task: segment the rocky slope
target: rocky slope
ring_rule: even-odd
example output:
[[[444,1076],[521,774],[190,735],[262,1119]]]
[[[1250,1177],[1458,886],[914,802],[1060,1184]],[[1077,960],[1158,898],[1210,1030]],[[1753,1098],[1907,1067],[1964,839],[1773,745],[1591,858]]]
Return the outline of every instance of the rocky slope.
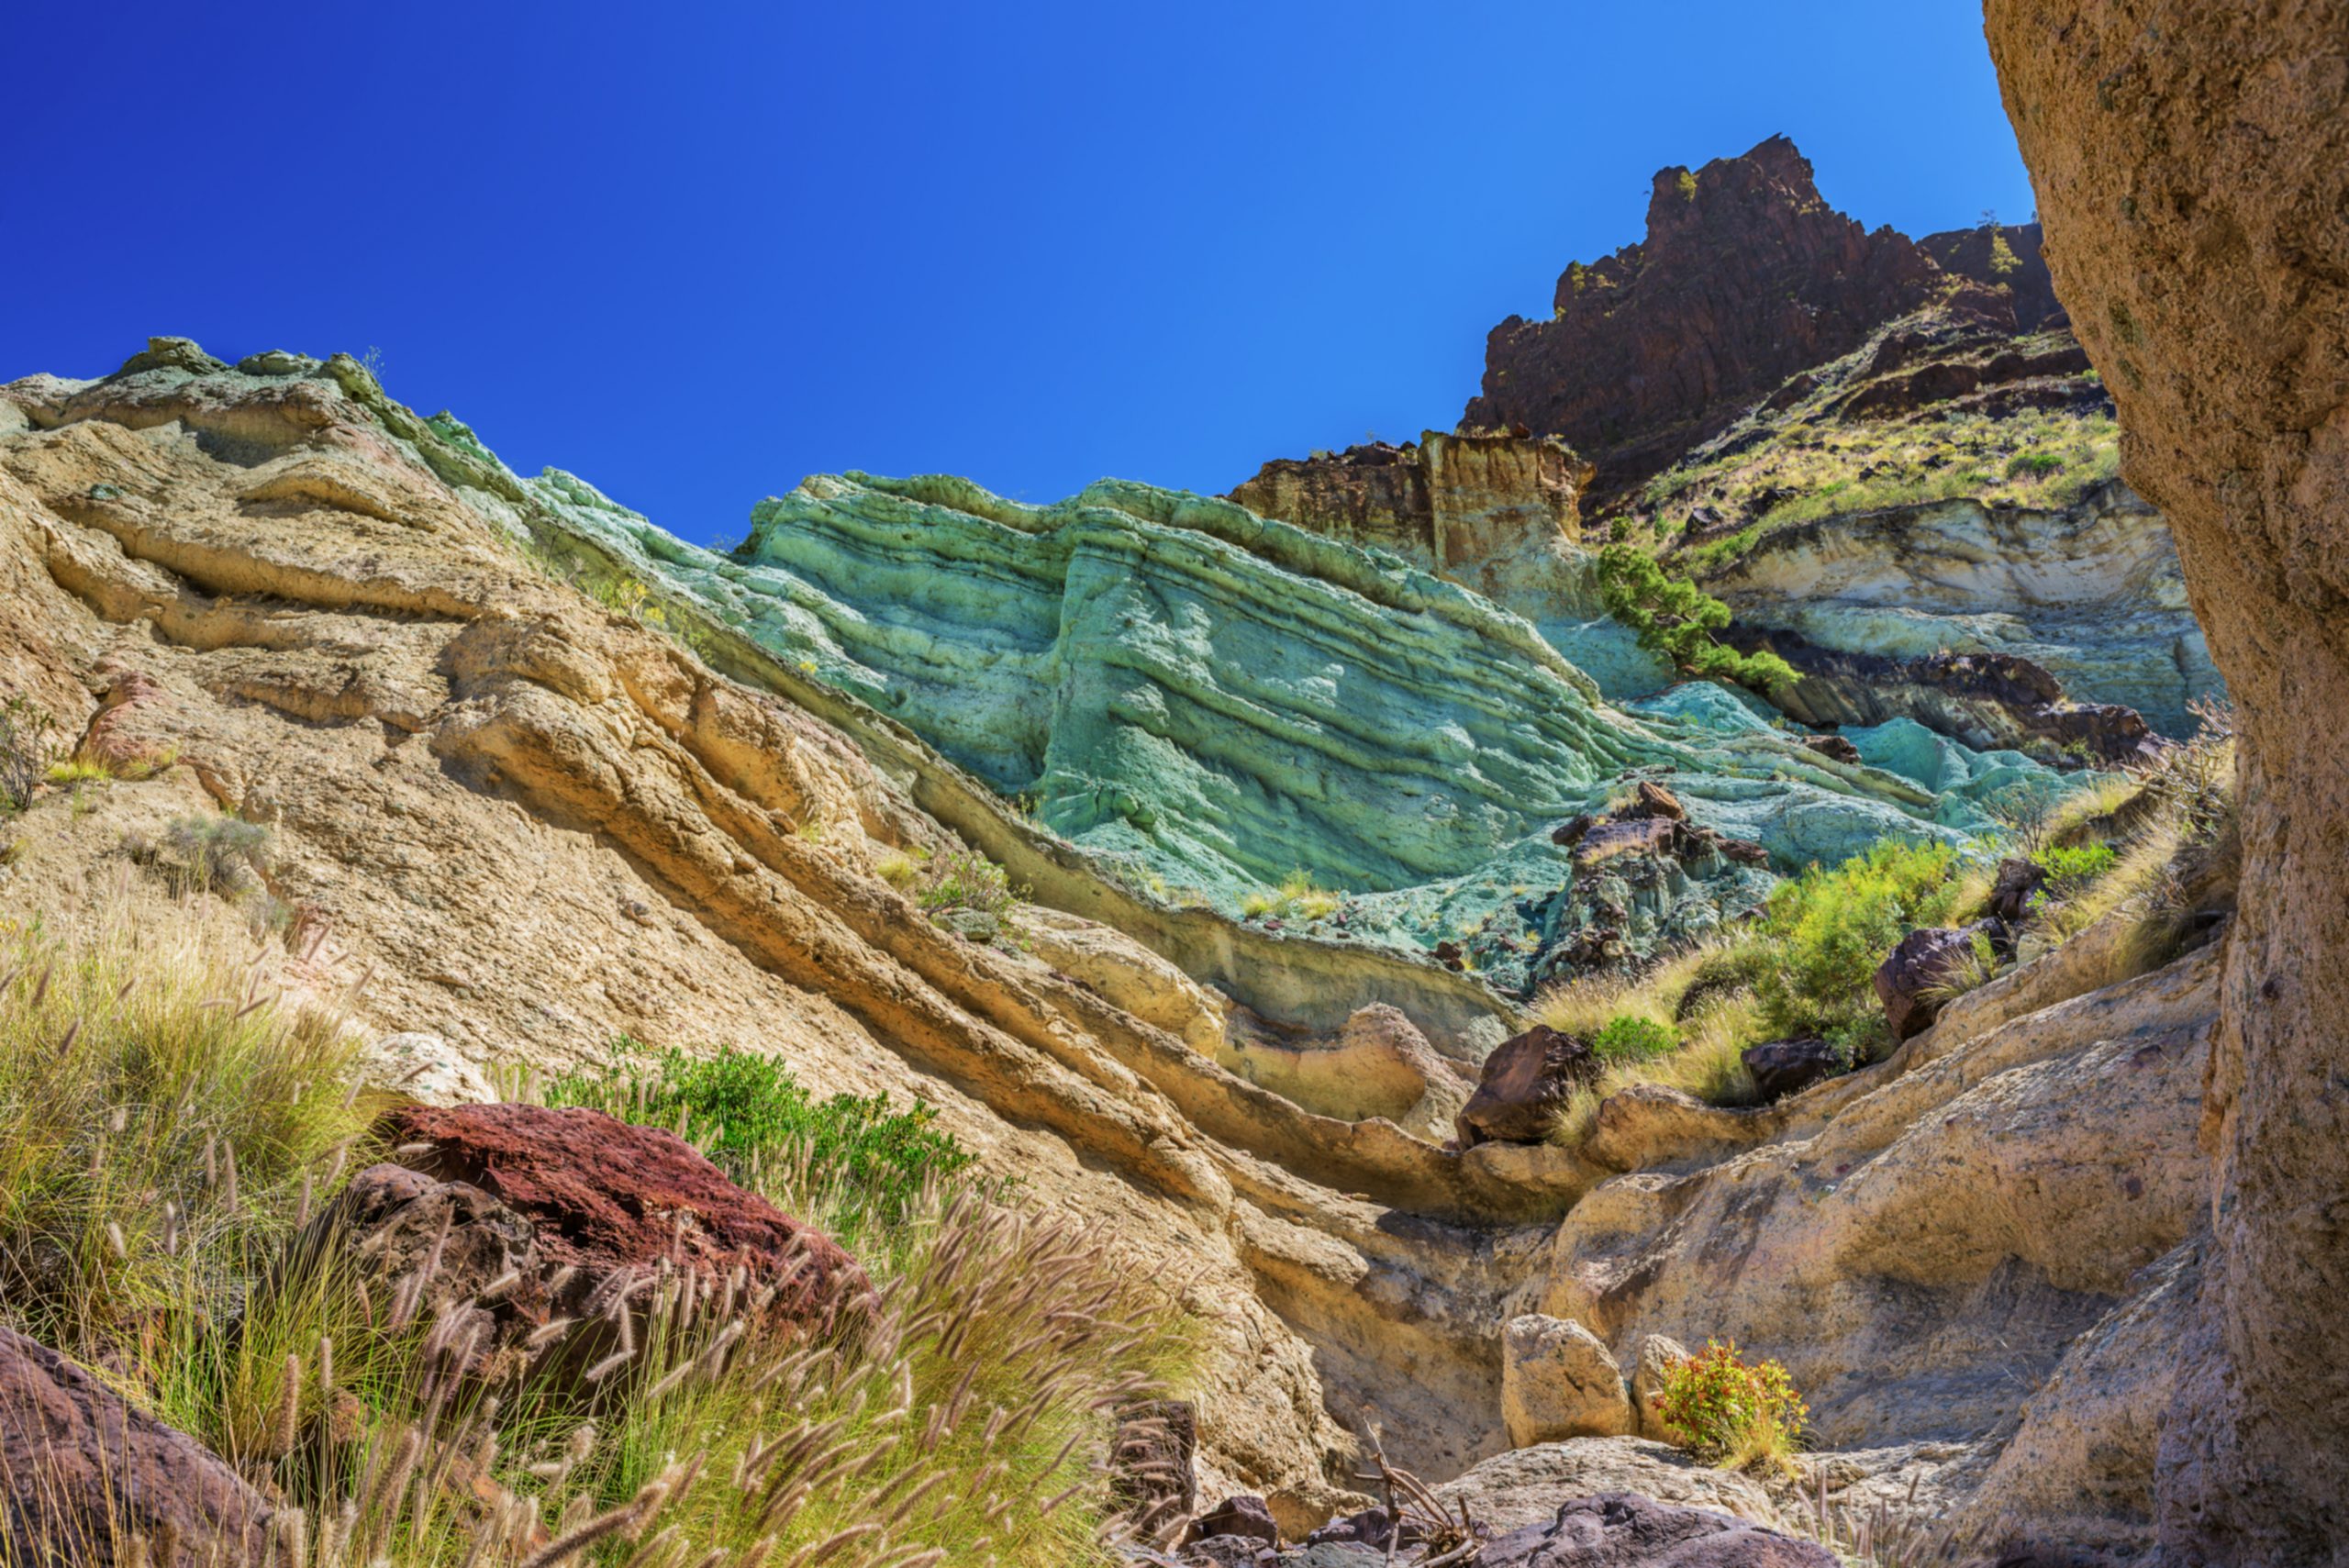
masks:
[[[166,900],[137,852],[176,817],[219,810],[271,826],[269,972],[313,995],[351,990],[386,1079],[440,1098],[484,1098],[495,1075],[604,1060],[617,1034],[693,1049],[729,1041],[784,1058],[810,1087],[925,1096],[993,1171],[1116,1232],[1180,1289],[1204,1336],[1197,1388],[1206,1488],[1262,1493],[1292,1537],[1356,1501],[1351,1427],[1375,1408],[1397,1462],[1448,1480],[1511,1448],[1509,1344],[1513,1319],[1572,1317],[1607,1364],[1638,1368],[1648,1340],[1739,1334],[1800,1370],[1833,1448],[1809,1463],[1855,1504],[2059,1531],[2127,1553],[2145,1539],[2146,1391],[2109,1370],[2167,1329],[2202,1219],[2183,1130],[2195,1121],[2214,991],[2209,950],[2112,990],[2090,947],[2064,949],[1957,1005],[1889,1061],[1762,1107],[1724,1108],[1653,1086],[1609,1099],[1580,1146],[1442,1140],[1476,1061],[1521,1021],[1507,996],[1406,944],[1319,939],[1152,897],[1081,839],[1124,809],[1056,834],[970,771],[1009,757],[1097,776],[1126,750],[1246,761],[1201,789],[1299,797],[1253,831],[1297,836],[1319,799],[1359,795],[1387,815],[1327,818],[1408,849],[1402,811],[1372,793],[1381,770],[1419,779],[1430,846],[1470,806],[1515,815],[1465,840],[1463,874],[1365,895],[1518,911],[1489,855],[1521,829],[1553,868],[1535,906],[1554,947],[1614,877],[1630,921],[1710,877],[1719,906],[1749,902],[1772,873],[1726,845],[1865,829],[1969,832],[1976,796],[2033,769],[1896,720],[1859,736],[1856,763],[1804,748],[1713,687],[1683,687],[1635,710],[1607,704],[1524,622],[1428,575],[1219,504],[1116,485],[1059,508],[1019,508],[949,482],[817,481],[773,506],[739,559],[694,550],[563,474],[518,480],[452,418],[417,419],[352,361],[262,355],[235,371],[167,339],[103,382],[19,381],[0,397],[0,681],[48,706],[89,756],[167,764],[153,778],[41,796],[14,828],[6,885],[19,908],[66,928],[117,899]],[[1033,891],[1004,941],[973,940],[925,917],[889,878],[893,859],[959,846],[982,850]],[[1621,1437],[1575,1439],[1462,1482],[1497,1496],[1624,1478],[1707,1502],[1745,1494],[1644,1456]],[[1553,844],[1554,817],[1664,769],[1696,824],[1621,809]],[[1225,740],[1179,706],[1253,680]],[[1047,684],[1034,630],[1044,615],[1081,652]],[[1669,844],[1669,877],[1623,877],[1619,847]],[[1330,769],[1320,794],[1262,768]],[[1390,733],[1349,712],[1386,691]],[[1598,1432],[1638,1424],[1620,1387]],[[1449,772],[1416,742],[1442,719]]]
[[[2245,906],[2227,955],[2203,1118],[2217,1244],[2161,1432],[2160,1498],[2164,1555],[2176,1562],[2336,1562],[2349,1528],[2349,1379],[2333,1331],[2349,1278],[2338,1151],[2349,1129],[2349,1050],[2338,1023],[2349,991],[2349,888],[2330,849],[2349,827],[2349,747],[2338,717],[2349,674],[2342,607],[2349,573],[2341,521],[2349,490],[2349,8],[2336,3],[2230,8],[2166,3],[2116,8],[2050,0],[1988,0],[1987,30],[2009,109],[2049,224],[2049,263],[2091,357],[2107,376],[2127,433],[2123,472],[2175,527],[2188,592],[2243,714]]]

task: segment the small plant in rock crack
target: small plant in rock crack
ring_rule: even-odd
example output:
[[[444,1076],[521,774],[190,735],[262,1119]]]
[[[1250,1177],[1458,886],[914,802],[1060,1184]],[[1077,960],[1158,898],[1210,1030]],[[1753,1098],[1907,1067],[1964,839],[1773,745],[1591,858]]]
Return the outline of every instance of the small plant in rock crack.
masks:
[[[1023,900],[1028,889],[1011,886],[1005,870],[974,850],[954,850],[937,855],[929,862],[922,886],[916,895],[917,905],[927,913],[940,913],[954,910],[975,910],[1003,918]]]
[[[153,859],[178,893],[210,890],[230,897],[244,892],[268,869],[269,828],[223,815],[183,817],[170,823],[151,850]]]
[[[1656,1415],[1697,1457],[1731,1468],[1789,1468],[1809,1414],[1782,1364],[1771,1359],[1750,1363],[1741,1360],[1736,1343],[1709,1340],[1704,1351],[1687,1358],[1665,1374],[1663,1390],[1656,1397]]]

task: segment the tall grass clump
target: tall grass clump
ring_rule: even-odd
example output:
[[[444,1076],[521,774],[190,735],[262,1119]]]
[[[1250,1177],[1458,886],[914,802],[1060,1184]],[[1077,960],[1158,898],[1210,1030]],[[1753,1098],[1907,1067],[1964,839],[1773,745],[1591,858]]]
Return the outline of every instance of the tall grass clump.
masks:
[[[1535,1017],[1559,1032],[1590,1041],[1602,1064],[1597,1081],[1574,1092],[1551,1129],[1551,1140],[1572,1147],[1588,1137],[1603,1100],[1637,1084],[1652,1084],[1687,1093],[1709,1104],[1731,1106],[1751,1102],[1755,1088],[1740,1057],[1743,1048],[1759,1039],[1754,986],[1765,952],[1750,932],[1718,939],[1665,955],[1638,976],[1590,975],[1550,988],[1535,1004]]]
[[[276,1006],[260,960],[246,962],[223,937],[192,918],[146,925],[120,916],[81,941],[21,929],[0,941],[0,1318],[71,1355],[123,1357],[198,1293],[236,1275],[296,1224],[334,1161],[364,1129],[352,1091],[353,1043],[331,1018]]]

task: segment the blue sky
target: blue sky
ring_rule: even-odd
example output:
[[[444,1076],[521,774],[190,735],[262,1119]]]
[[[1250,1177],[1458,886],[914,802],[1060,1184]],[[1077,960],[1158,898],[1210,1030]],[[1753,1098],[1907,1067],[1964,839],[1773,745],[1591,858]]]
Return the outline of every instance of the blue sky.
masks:
[[[1913,234],[2031,212],[2032,197],[1968,0],[1511,4],[1253,3],[601,5],[346,6],[306,4],[39,6],[13,19],[0,77],[17,129],[0,180],[10,287],[0,291],[0,374],[107,373],[153,332],[189,335],[227,358],[263,349],[378,350],[391,394],[428,412],[451,406],[517,468],[568,467],[690,539],[738,535],[752,503],[815,471],[959,472],[1014,496],[1049,501],[1106,473],[1220,491],[1271,457],[1450,426],[1477,384],[1485,331],[1506,314],[1545,311],[1556,273],[1639,237],[1651,172],[1737,152],[1783,130],[1811,158],[1832,205]]]

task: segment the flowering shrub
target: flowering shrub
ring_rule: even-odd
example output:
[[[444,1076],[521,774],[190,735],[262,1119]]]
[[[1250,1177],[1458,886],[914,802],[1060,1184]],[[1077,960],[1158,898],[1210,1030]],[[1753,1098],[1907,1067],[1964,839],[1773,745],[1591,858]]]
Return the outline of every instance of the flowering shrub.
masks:
[[[1655,1401],[1657,1414],[1687,1448],[1702,1459],[1741,1469],[1761,1463],[1783,1466],[1798,1445],[1809,1414],[1781,1363],[1767,1360],[1749,1364],[1741,1360],[1735,1342],[1709,1341],[1705,1351],[1689,1357],[1667,1373]]]

